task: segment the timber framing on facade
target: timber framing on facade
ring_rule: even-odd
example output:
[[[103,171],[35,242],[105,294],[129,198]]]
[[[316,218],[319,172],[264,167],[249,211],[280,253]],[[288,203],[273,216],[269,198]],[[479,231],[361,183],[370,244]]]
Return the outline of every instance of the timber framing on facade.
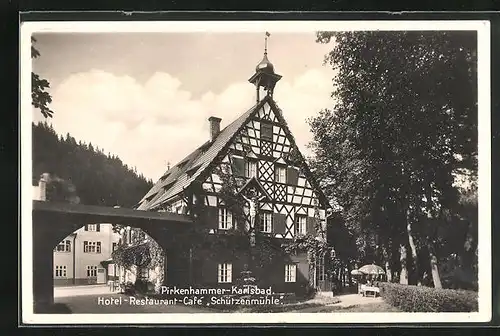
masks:
[[[210,133],[207,141],[175,165],[169,168],[136,206],[137,210],[174,212],[181,214],[195,215],[195,204],[201,204],[206,209],[201,226],[206,229],[207,239],[223,238],[225,233],[238,227],[244,227],[244,232],[258,232],[270,239],[279,241],[280,246],[300,235],[312,234],[326,241],[326,216],[329,204],[308,166],[295,141],[282,112],[273,99],[274,86],[282,77],[274,72],[274,66],[268,61],[266,51],[263,60],[258,65],[255,73],[249,80],[256,88],[256,104],[221,130],[221,118],[210,117]],[[280,287],[286,283],[311,283],[309,277],[315,276],[315,287],[324,287],[324,259],[319,261],[319,265],[310,265],[306,255],[295,254],[274,261],[267,283]],[[192,284],[193,273],[200,271],[195,282],[209,285],[234,282],[234,277],[227,274],[236,274],[244,268],[229,257],[233,252],[227,251],[228,256],[221,252],[211,260],[190,254],[190,258],[198,259],[194,270],[188,272]],[[221,192],[223,188],[223,171],[235,181],[235,192],[248,202],[242,208],[243,220],[237,218],[226,207]],[[176,272],[168,263],[181,264],[175,255],[167,253],[167,279],[179,278],[172,274]],[[256,206],[249,204],[252,197],[258,201]]]

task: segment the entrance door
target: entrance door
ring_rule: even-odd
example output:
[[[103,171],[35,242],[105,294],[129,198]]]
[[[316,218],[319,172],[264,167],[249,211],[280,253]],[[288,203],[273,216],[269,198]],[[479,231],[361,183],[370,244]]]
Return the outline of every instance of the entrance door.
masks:
[[[325,254],[321,254],[316,258],[315,269],[315,286],[318,290],[323,291],[328,291],[329,289],[327,285],[327,283],[325,273]]]
[[[100,284],[106,283],[106,276],[105,269],[101,267],[100,266],[97,270],[97,277],[96,281],[99,285]]]

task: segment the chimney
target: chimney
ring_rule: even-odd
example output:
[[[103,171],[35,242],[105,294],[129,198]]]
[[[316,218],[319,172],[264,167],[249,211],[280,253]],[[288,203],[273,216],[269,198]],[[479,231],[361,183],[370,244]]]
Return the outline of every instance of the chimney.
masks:
[[[48,173],[43,173],[39,181],[39,200],[44,201],[46,201],[46,185],[49,180],[50,177]]]
[[[210,140],[213,142],[219,133],[220,131],[220,123],[222,119],[214,116],[212,116],[208,119],[210,123]]]

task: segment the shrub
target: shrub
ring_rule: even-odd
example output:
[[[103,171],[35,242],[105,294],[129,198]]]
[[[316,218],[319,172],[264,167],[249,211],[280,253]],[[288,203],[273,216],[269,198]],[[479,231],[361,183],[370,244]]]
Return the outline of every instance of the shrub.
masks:
[[[303,283],[305,284],[300,284],[296,289],[294,293],[296,297],[300,298],[301,299],[309,299],[314,297],[316,293],[316,290],[308,285],[309,284]]]
[[[127,282],[122,282],[120,285],[121,288],[123,293],[127,295],[144,294],[149,293],[154,287],[154,285],[150,282],[145,280],[139,279],[134,283],[129,281]]]
[[[146,280],[141,279],[137,279],[134,286],[136,291],[136,292],[144,294],[145,293],[149,292],[150,288],[152,284]]]
[[[478,311],[478,297],[477,292],[461,290],[443,289],[438,289],[429,287],[405,285],[390,283],[380,283],[380,294],[387,303],[406,312],[469,312]]]
[[[133,282],[127,281],[129,282],[124,282],[120,283],[120,287],[123,293],[127,295],[134,295],[136,292],[136,290]]]

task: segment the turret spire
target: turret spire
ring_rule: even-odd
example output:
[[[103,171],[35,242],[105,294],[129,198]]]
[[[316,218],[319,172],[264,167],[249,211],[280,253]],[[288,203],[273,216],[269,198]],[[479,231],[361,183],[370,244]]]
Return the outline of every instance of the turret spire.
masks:
[[[270,33],[268,32],[264,33],[266,34],[265,37],[265,42],[264,55],[267,55],[267,44],[268,38],[270,35]]]
[[[280,80],[282,76],[275,73],[273,64],[269,60],[267,56],[268,38],[270,35],[270,33],[266,31],[265,34],[265,38],[264,55],[262,60],[256,67],[256,73],[248,80],[256,86],[257,95],[256,99],[258,103],[260,100],[260,95],[259,91],[262,87],[267,93],[267,95],[272,96],[275,85]]]

